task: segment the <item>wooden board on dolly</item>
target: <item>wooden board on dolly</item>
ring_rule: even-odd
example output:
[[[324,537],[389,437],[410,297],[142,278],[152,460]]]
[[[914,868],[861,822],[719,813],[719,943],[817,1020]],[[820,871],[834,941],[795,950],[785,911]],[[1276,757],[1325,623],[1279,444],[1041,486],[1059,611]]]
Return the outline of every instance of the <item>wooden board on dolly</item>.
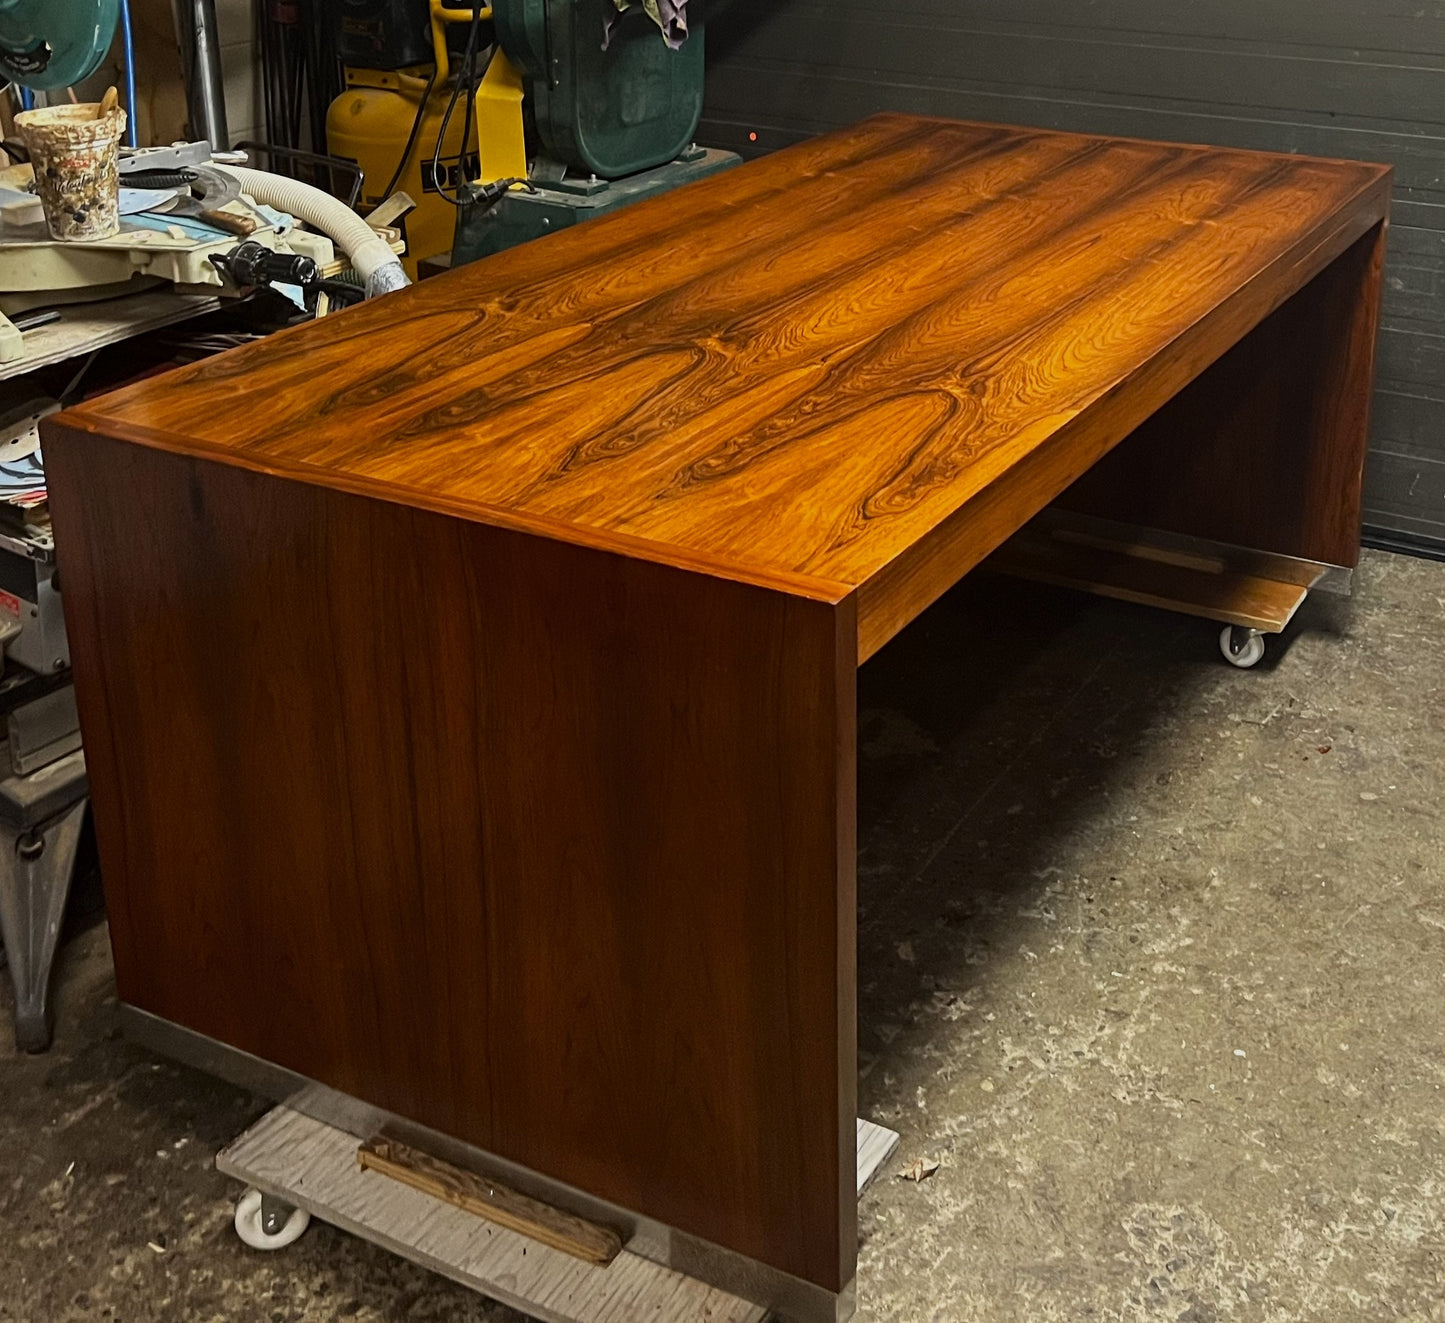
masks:
[[[767,1307],[709,1285],[623,1248],[616,1232],[526,1198],[493,1181],[386,1138],[359,1143],[351,1134],[283,1107],[273,1109],[217,1156],[217,1169],[253,1187],[238,1204],[237,1229],[256,1248],[285,1248],[304,1230],[306,1217],[315,1216],[547,1323],[606,1323],[645,1317],[649,1323],[760,1323],[772,1314]],[[859,1118],[857,1125],[857,1191],[860,1196],[898,1146],[897,1133]],[[262,1196],[277,1203],[278,1226],[268,1237],[259,1223]]]
[[[1265,654],[1264,635],[1283,633],[1310,592],[1323,584],[1333,591],[1348,589],[1349,572],[1307,560],[1263,554],[1096,519],[1055,507],[1044,511],[983,561],[983,569],[1221,622],[1220,649],[1226,660],[1243,669],[1257,664]]]

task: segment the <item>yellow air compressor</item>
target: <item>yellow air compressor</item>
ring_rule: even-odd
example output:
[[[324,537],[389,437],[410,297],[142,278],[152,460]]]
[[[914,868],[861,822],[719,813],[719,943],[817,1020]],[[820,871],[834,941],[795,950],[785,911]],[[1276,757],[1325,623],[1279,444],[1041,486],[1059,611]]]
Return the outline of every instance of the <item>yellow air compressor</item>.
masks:
[[[492,45],[489,8],[481,11],[482,34],[470,31],[477,18],[473,7],[448,7],[439,0],[329,0],[345,74],[345,90],[332,102],[327,115],[327,146],[330,153],[355,160],[365,172],[361,210],[368,211],[400,188],[418,204],[405,220],[406,254],[403,261],[408,274],[416,279],[418,261],[452,248],[456,209],[438,187],[454,198],[459,185],[477,174],[477,130],[465,88],[458,97],[455,79],[468,71],[447,50],[447,27],[456,24],[476,56]],[[445,120],[445,136],[437,149]]]

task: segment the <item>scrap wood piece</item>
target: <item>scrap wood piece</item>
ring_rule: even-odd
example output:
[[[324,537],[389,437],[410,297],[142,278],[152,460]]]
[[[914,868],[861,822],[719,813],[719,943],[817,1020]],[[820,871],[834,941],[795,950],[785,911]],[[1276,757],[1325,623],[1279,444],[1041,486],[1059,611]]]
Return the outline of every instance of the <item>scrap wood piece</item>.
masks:
[[[610,1264],[623,1247],[615,1230],[566,1213],[473,1172],[458,1167],[383,1134],[361,1144],[356,1153],[361,1170],[374,1170],[487,1220],[590,1263],[604,1267]]]

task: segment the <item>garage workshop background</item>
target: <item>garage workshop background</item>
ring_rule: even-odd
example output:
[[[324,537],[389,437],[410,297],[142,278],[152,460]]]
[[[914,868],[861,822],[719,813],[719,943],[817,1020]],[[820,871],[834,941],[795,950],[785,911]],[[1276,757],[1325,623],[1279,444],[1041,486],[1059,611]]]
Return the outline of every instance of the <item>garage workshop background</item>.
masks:
[[[708,79],[701,141],[753,155],[885,109],[1116,134],[1392,162],[1397,168],[1365,514],[1369,541],[1445,555],[1445,76],[1445,2],[1436,0],[924,0],[720,0],[708,10]]]

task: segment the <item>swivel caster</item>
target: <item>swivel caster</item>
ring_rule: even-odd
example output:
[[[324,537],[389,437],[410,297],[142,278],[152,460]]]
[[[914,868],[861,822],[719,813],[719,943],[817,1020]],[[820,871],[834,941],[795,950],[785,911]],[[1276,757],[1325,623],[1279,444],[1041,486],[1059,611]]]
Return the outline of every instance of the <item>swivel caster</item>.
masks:
[[[305,1232],[311,1217],[306,1210],[292,1206],[252,1188],[245,1191],[235,1206],[234,1227],[241,1240],[251,1248],[266,1251],[279,1250],[295,1242]]]
[[[1224,659],[1234,666],[1241,668],[1252,668],[1265,656],[1266,645],[1263,634],[1258,630],[1249,627],[1226,625],[1220,633],[1219,644]]]

